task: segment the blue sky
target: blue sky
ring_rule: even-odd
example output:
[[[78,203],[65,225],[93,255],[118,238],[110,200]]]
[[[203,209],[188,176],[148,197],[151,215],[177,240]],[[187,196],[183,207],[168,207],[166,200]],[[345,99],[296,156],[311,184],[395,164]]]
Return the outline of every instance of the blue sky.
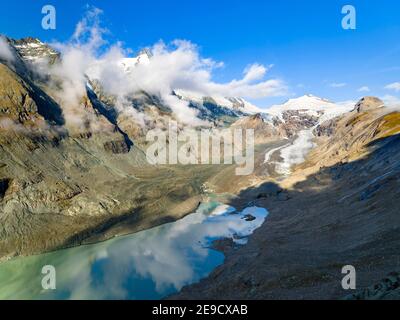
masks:
[[[381,96],[400,93],[383,88],[388,84],[400,81],[400,2],[388,0],[350,0],[346,1],[332,0],[319,1],[315,0],[247,1],[226,0],[212,1],[155,0],[151,1],[105,0],[94,1],[82,0],[65,1],[57,0],[16,0],[3,2],[0,23],[0,32],[15,38],[34,36],[46,41],[66,41],[72,34],[77,22],[81,19],[87,5],[93,5],[103,10],[103,23],[111,32],[108,36],[110,42],[123,41],[126,47],[136,50],[153,44],[161,39],[167,42],[176,39],[186,39],[200,46],[202,56],[224,62],[224,67],[215,74],[215,81],[228,81],[234,78],[241,78],[243,70],[247,65],[257,62],[266,65],[274,65],[267,76],[282,79],[289,87],[289,95],[284,97],[259,99],[255,103],[261,107],[283,101],[291,97],[310,93],[337,101],[354,100],[365,94]],[[48,31],[41,29],[41,7],[46,4],[53,4],[57,10],[57,30]],[[345,30],[341,28],[341,8],[348,3],[357,9],[357,30]],[[357,90],[365,85],[371,89],[369,93],[361,93]],[[331,87],[334,83],[342,86]]]

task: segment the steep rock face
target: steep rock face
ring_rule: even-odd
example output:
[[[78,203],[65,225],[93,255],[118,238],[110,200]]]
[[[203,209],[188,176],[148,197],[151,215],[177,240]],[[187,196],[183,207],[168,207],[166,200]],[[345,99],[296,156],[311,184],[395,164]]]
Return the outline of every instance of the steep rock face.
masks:
[[[93,106],[99,114],[103,115],[106,119],[116,127],[116,130],[122,133],[128,146],[132,145],[134,140],[135,144],[143,145],[147,131],[156,128],[168,129],[168,121],[176,120],[170,108],[164,104],[158,97],[142,91],[132,95],[124,101],[124,107],[118,106],[118,102],[116,97],[105,92],[100,83],[96,80],[92,81],[90,79],[88,87],[88,96]]]
[[[115,141],[109,141],[103,144],[106,151],[111,152],[115,154],[124,154],[129,152],[129,147],[125,140],[119,140]]]
[[[43,127],[45,123],[53,125],[64,125],[64,119],[61,108],[53,99],[37,86],[29,79],[16,73],[7,65],[0,63],[0,116],[5,121],[12,121],[33,128]]]
[[[7,45],[6,49],[9,53],[10,57],[0,57],[0,62],[16,73],[21,77],[25,79],[29,79],[33,74],[32,70],[26,64],[18,50],[12,45],[13,40],[6,37],[0,35],[0,39],[3,44]]]
[[[20,40],[9,39],[9,43],[16,49],[23,60],[27,63],[34,63],[45,59],[52,64],[56,62],[60,58],[60,54],[56,51],[36,38],[27,37],[29,38],[18,39]]]
[[[383,101],[378,98],[374,97],[364,97],[356,104],[355,109],[358,113],[370,111],[380,108],[382,108],[384,105]]]
[[[357,103],[356,108],[351,112],[323,123],[314,130],[318,137],[316,141],[318,145],[315,149],[311,151],[304,163],[298,166],[298,173],[292,176],[291,182],[297,181],[302,176],[315,172],[321,168],[331,166],[340,163],[348,163],[368,156],[376,148],[373,146],[380,146],[381,141],[386,141],[385,138],[392,137],[396,138],[400,132],[400,112],[393,112],[388,108],[382,107],[380,99],[375,98],[364,98]]]
[[[249,129],[253,129],[254,133],[255,143],[260,144],[266,143],[284,138],[286,135],[286,131],[281,129],[277,126],[272,123],[269,118],[262,114],[255,114],[255,115],[244,117],[238,120],[232,124],[231,129],[240,129],[244,130]]]
[[[275,105],[265,111],[271,115],[275,125],[286,132],[287,137],[294,137],[299,131],[312,128],[347,112],[353,109],[353,106],[349,105],[337,105],[327,100],[311,95],[307,95],[295,99],[291,99],[281,105]],[[320,128],[322,134],[323,128]]]
[[[335,133],[338,120],[340,119],[338,118],[333,118],[335,119],[328,120],[319,125],[315,128],[313,132],[316,137],[324,137],[322,136],[328,137],[332,136]]]
[[[0,117],[4,119],[7,118],[18,123],[33,126],[43,124],[45,120],[38,113],[38,107],[32,97],[32,88],[23,80],[6,66],[0,63]]]
[[[303,112],[300,110],[290,110],[282,112],[282,117],[283,121],[276,120],[276,126],[285,132],[287,137],[290,138],[296,135],[299,131],[311,128],[315,126],[318,122],[320,117],[324,113],[320,112],[317,112],[317,115],[308,114],[307,112]]]
[[[199,113],[198,115],[200,119],[206,120],[219,125],[229,124],[236,119],[241,115],[244,115],[244,113],[220,105],[211,97],[206,97],[200,102],[189,100],[190,106],[198,111]]]

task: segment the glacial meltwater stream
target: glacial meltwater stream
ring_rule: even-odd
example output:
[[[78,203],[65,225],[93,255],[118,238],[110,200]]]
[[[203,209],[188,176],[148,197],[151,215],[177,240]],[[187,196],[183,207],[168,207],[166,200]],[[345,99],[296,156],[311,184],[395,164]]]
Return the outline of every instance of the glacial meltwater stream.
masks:
[[[230,237],[239,245],[244,244],[247,237],[264,222],[268,212],[264,208],[250,207],[241,212],[236,212],[234,208],[215,202],[201,204],[196,212],[178,221],[126,236],[116,238],[100,243],[72,248],[34,256],[18,258],[0,264],[0,299],[160,299],[180,290],[183,286],[197,282],[206,276],[224,261],[224,255],[210,248],[213,240]],[[56,271],[56,290],[44,290],[42,286],[42,268],[47,265],[54,266]]]

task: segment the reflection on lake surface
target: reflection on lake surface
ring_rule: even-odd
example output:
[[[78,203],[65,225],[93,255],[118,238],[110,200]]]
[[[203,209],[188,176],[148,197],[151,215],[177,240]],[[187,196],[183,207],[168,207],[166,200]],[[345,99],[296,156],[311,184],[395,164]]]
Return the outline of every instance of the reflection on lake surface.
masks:
[[[178,291],[184,286],[196,282],[205,277],[216,267],[224,262],[223,254],[209,248],[212,241],[220,238],[229,237],[239,244],[245,243],[246,237],[262,224],[268,213],[264,208],[250,207],[237,214],[233,208],[214,202],[201,204],[196,212],[178,221],[126,236],[120,237],[101,243],[62,250],[46,254],[17,259],[0,264],[0,299],[159,299]],[[44,291],[41,285],[42,277],[41,270],[44,265],[53,265],[56,269],[57,289]]]

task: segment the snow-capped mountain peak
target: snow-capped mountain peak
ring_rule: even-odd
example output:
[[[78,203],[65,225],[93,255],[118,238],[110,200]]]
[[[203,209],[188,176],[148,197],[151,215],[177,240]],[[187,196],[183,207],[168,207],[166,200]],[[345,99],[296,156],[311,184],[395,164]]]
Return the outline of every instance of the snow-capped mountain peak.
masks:
[[[139,65],[147,65],[151,62],[150,61],[152,55],[151,52],[147,49],[143,49],[138,55],[138,56],[130,58],[125,58],[120,61],[120,65],[124,70],[125,72],[130,73],[131,73],[134,68]]]
[[[329,107],[335,106],[335,104],[326,99],[321,98],[310,94],[295,98],[293,98],[284,103],[280,105],[275,105],[268,109],[268,113],[278,113],[282,111],[293,110],[311,110],[315,111],[324,110]]]
[[[352,105],[344,104],[337,104],[325,99],[309,94],[296,98],[290,99],[286,102],[280,105],[274,105],[265,111],[283,121],[284,121],[284,114],[290,112],[295,112],[300,115],[302,114],[318,118],[320,123],[340,115],[346,112],[351,111]]]
[[[11,45],[16,49],[21,57],[25,62],[34,63],[39,61],[43,59],[47,59],[50,61],[54,61],[58,56],[59,58],[59,53],[47,45],[36,38],[29,37],[17,40],[10,40]]]

